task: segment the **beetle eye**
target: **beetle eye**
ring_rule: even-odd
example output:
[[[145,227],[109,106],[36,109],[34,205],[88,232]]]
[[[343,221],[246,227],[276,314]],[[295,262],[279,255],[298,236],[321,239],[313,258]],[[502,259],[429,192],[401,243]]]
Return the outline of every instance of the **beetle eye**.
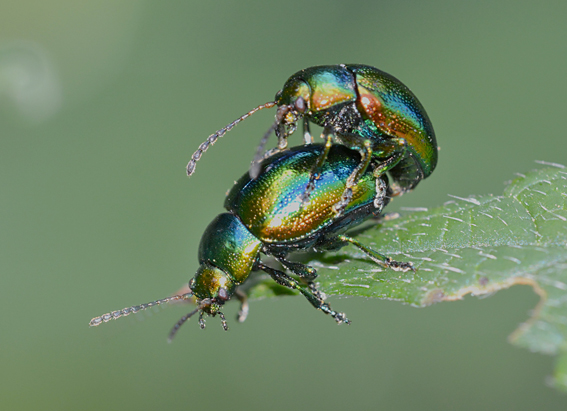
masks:
[[[227,301],[229,298],[228,291],[224,288],[220,288],[218,292],[218,299],[225,301]]]
[[[306,103],[302,96],[301,98],[300,96],[295,102],[294,105],[295,110],[301,113],[304,113],[306,109]]]

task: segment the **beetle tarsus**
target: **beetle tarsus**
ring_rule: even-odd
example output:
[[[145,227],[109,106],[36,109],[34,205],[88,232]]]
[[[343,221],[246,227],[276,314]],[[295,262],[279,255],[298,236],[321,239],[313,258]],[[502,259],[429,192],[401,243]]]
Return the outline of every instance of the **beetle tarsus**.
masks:
[[[411,271],[416,272],[416,268],[414,267],[413,263],[409,262],[401,262],[394,260],[390,259],[387,263],[388,267],[396,271],[400,271],[404,272]]]

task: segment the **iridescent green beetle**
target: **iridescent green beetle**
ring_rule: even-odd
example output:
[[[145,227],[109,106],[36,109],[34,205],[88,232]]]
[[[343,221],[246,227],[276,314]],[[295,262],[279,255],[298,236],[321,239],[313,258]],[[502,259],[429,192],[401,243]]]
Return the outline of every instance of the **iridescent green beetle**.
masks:
[[[345,190],[335,210],[341,212],[351,199],[352,188],[369,165],[372,158],[380,160],[384,166],[375,170],[375,177],[388,171],[392,179],[393,195],[398,195],[412,189],[423,179],[429,176],[437,165],[438,149],[432,125],[425,110],[415,95],[404,84],[394,77],[370,65],[340,65],[311,67],[300,71],[290,77],[276,96],[274,101],[257,107],[224,128],[211,135],[193,155],[187,166],[187,174],[191,175],[203,152],[219,138],[241,121],[257,111],[265,108],[278,107],[275,123],[261,142],[251,170],[251,177],[258,175],[257,163],[263,156],[263,147],[271,131],[275,129],[279,140],[278,149],[283,150],[287,145],[287,138],[296,130],[298,121],[303,120],[304,134],[304,144],[310,144],[313,140],[309,128],[310,121],[322,127],[326,148],[314,168],[306,194],[306,198],[312,189],[314,180],[318,178],[318,170],[325,160],[333,140],[360,152],[361,164],[349,178]]]
[[[170,341],[181,325],[194,314],[199,313],[199,324],[204,327],[203,315],[220,316],[224,330],[228,328],[222,310],[223,305],[234,296],[241,300],[240,322],[247,316],[246,298],[238,289],[249,277],[252,271],[262,270],[270,275],[278,284],[300,291],[314,307],[333,317],[338,322],[350,323],[345,314],[332,310],[313,283],[317,276],[315,268],[287,259],[289,252],[312,250],[336,250],[348,244],[354,245],[376,263],[386,268],[404,271],[414,269],[411,263],[395,261],[382,255],[344,234],[346,230],[373,216],[378,216],[390,198],[386,175],[375,180],[372,172],[373,162],[354,187],[352,199],[339,216],[331,208],[341,197],[348,178],[361,162],[357,152],[336,144],[329,150],[327,161],[320,166],[320,175],[308,200],[303,204],[302,197],[314,166],[325,149],[324,145],[314,144],[290,149],[263,160],[258,178],[252,180],[248,173],[238,180],[226,197],[225,206],[226,212],[217,216],[203,234],[199,248],[199,268],[189,284],[190,293],[167,298],[109,313],[92,319],[89,325],[94,326],[162,303],[196,297],[197,308],[179,320],[170,333]],[[283,271],[265,264],[261,259],[261,254],[272,256],[287,270],[297,277],[292,277]]]

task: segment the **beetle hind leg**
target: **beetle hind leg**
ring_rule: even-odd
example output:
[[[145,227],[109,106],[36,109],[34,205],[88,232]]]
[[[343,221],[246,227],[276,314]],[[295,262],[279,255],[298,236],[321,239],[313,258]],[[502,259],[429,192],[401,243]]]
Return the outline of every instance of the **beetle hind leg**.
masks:
[[[372,174],[377,178],[389,171],[397,165],[398,165],[405,155],[407,150],[407,141],[403,138],[392,138],[388,140],[389,147],[379,147],[374,149],[374,156],[381,157],[387,156],[386,160],[385,160],[375,167]],[[392,192],[391,195],[395,196],[403,194],[404,190],[397,190],[391,185]]]
[[[353,238],[343,235],[338,235],[337,237],[331,240],[327,246],[337,248],[343,245],[352,244],[367,255],[371,259],[378,264],[385,268],[389,268],[398,271],[406,272],[410,270],[417,271],[411,262],[402,262],[394,260],[391,258],[383,255],[362,244]]]

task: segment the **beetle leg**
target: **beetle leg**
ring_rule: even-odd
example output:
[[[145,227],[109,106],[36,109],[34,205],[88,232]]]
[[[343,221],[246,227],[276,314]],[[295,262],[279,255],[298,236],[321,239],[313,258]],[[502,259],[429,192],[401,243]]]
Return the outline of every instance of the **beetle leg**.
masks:
[[[325,128],[322,133],[321,138],[325,140],[325,147],[323,151],[318,158],[313,170],[310,174],[315,174],[315,170],[319,175],[318,170],[323,164],[326,160],[332,145],[332,141],[333,133],[331,129]]]
[[[344,245],[348,244],[352,244],[363,252],[375,262],[385,268],[390,268],[396,271],[401,271],[406,272],[410,270],[415,272],[415,268],[411,262],[402,262],[396,261],[389,257],[387,257],[375,251],[370,248],[365,246],[353,238],[349,237],[345,235],[338,235],[337,237],[331,240],[331,247],[333,240],[343,244]]]
[[[347,179],[345,189],[342,194],[339,202],[332,207],[337,215],[340,215],[351,201],[353,193],[352,189],[366,171],[372,159],[372,152],[370,139],[364,142],[364,148],[360,150],[361,158],[360,162]]]
[[[385,149],[381,149],[380,146],[374,148],[373,156],[383,158],[388,157],[383,161],[374,169],[373,173],[375,177],[378,177],[391,169],[397,165],[403,158],[406,152],[407,148],[407,141],[402,138],[393,138],[388,140],[389,143],[393,143],[395,145],[392,147],[388,147]]]
[[[349,324],[350,322],[344,313],[337,312],[331,309],[330,305],[323,300],[320,293],[316,289],[312,290],[309,286],[300,283],[291,277],[281,271],[272,268],[261,263],[259,263],[258,268],[266,272],[279,284],[286,287],[299,290],[313,306],[327,314],[331,315],[338,323],[344,323]]]
[[[387,156],[386,160],[383,161],[374,168],[373,174],[377,179],[382,175],[396,166],[405,156],[407,148],[407,141],[402,138],[393,138],[388,140],[389,143],[394,143],[394,147],[388,147],[387,150],[380,150],[380,147],[375,148],[373,155],[382,158]],[[403,194],[404,190],[399,188],[397,190],[395,185],[391,185],[390,187],[392,191],[390,196],[395,196]],[[376,206],[377,197],[375,201]]]
[[[239,300],[240,304],[240,309],[237,315],[237,321],[240,322],[244,322],[246,319],[249,312],[249,308],[247,296],[242,290],[238,289],[236,289],[234,296]]]
[[[315,182],[320,176],[320,169],[326,160],[332,145],[332,139],[333,135],[330,129],[325,128],[321,136],[325,141],[325,147],[319,156],[317,160],[310,173],[309,181],[303,194],[301,199],[302,205],[306,203],[311,193],[315,187]]]
[[[317,278],[317,274],[316,269],[302,263],[290,261],[280,256],[274,256],[282,265],[298,276],[310,282],[311,282]]]
[[[312,144],[314,140],[313,137],[310,132],[310,128],[308,119],[305,117],[303,117],[303,127],[304,139],[304,143],[305,145]]]
[[[382,211],[385,203],[384,199],[386,198],[387,188],[387,186],[383,179],[379,177],[376,177],[376,195],[374,201],[374,206],[377,210],[375,213],[379,215]]]
[[[284,267],[285,267],[293,273],[300,277],[300,278],[310,289],[317,298],[323,300],[323,297],[319,290],[317,290],[316,285],[314,281],[317,277],[317,273],[316,269],[304,264],[298,262],[294,262],[287,260],[283,257],[274,256]]]
[[[287,148],[288,143],[287,139],[290,133],[289,134],[285,128],[285,125],[279,124],[278,125],[276,129],[276,135],[278,138],[278,149],[283,150]]]
[[[296,275],[307,284],[317,297],[321,299],[321,294],[316,288],[314,281],[317,277],[317,273],[316,269],[302,263],[289,261],[282,256],[274,256],[282,265]]]

